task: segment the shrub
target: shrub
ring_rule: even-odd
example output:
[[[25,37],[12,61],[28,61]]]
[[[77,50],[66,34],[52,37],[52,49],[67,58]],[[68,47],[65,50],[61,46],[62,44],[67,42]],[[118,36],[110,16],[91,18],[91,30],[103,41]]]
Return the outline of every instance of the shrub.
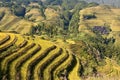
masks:
[[[4,17],[5,13],[3,12],[1,13],[0,14],[0,20]]]
[[[104,35],[105,34],[109,34],[110,31],[112,31],[108,28],[104,26],[94,26],[92,30],[94,31],[92,32],[98,33]]]
[[[93,19],[97,17],[93,14],[86,14],[88,15],[83,15],[84,19]]]

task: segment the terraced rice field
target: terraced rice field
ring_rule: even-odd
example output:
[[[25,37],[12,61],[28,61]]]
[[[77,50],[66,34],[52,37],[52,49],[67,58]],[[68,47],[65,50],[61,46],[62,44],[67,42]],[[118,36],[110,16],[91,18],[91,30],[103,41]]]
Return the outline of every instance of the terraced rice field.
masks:
[[[2,33],[1,31],[0,36],[0,80],[74,80],[80,80],[79,71],[80,67],[79,60],[73,55],[68,51],[51,42],[43,40],[42,41],[39,37],[31,38],[25,38],[29,36],[24,36],[19,34],[7,33]]]

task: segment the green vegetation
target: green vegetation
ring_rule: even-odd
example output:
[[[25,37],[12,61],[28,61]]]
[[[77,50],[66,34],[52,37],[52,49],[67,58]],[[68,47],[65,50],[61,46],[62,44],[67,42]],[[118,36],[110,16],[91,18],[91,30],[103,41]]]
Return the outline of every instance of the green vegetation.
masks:
[[[93,5],[92,3],[90,4],[84,1],[75,0],[49,0],[45,1],[29,0],[21,0],[13,1],[15,0],[11,0],[9,1],[3,1],[1,4],[2,9],[4,7],[8,8],[8,10],[0,12],[0,17],[1,21],[6,15],[8,17],[7,20],[3,20],[2,22],[3,24],[0,28],[0,29],[5,30],[9,30],[16,31],[23,34],[36,34],[36,33],[41,35],[41,30],[47,34],[49,36],[53,35],[54,34],[60,36],[56,33],[60,33],[60,35],[63,35],[65,34],[60,32],[66,32],[72,31],[69,29],[73,29],[75,27],[73,34],[76,31],[79,26],[78,27],[79,17],[79,10],[83,9],[84,8],[89,7],[89,5],[94,6],[97,6],[97,4],[95,5],[95,2]],[[18,27],[19,23],[21,26]],[[35,29],[36,27],[40,27],[36,29]],[[73,25],[74,23],[75,21],[75,25]],[[25,28],[21,27],[24,26]],[[51,28],[53,29],[48,29]],[[41,28],[42,26],[42,30]],[[7,15],[8,14],[10,15]],[[12,16],[14,17],[11,17]],[[7,21],[8,20],[10,21]],[[49,34],[50,32],[50,35]]]
[[[14,14],[17,16],[24,16],[26,11],[27,10],[23,7],[21,7],[15,6],[14,10]]]
[[[41,44],[36,42],[37,37],[33,39],[35,40],[34,41],[31,39],[27,40],[18,34],[7,33],[0,33],[1,34],[5,36],[2,40],[3,41],[8,35],[9,37],[10,38],[7,42],[7,38],[6,41],[0,45],[0,47],[4,45],[5,45],[13,44],[12,45],[8,47],[3,47],[3,49],[5,48],[6,51],[3,51],[0,56],[0,61],[1,59],[0,66],[0,79],[11,79],[15,80],[18,79],[27,80],[25,79],[33,80],[31,79],[39,80],[40,77],[40,79],[51,80],[56,79],[55,76],[57,76],[58,78],[58,79],[63,76],[60,76],[62,73],[61,72],[62,70],[66,70],[68,75],[71,70],[72,70],[75,64],[74,65],[75,58],[72,54],[64,49],[59,47],[59,46],[44,40],[39,39],[39,42],[40,40],[42,44],[44,42],[49,45],[47,45]],[[56,74],[54,74],[54,70],[56,72],[57,70],[57,74]],[[15,42],[13,41],[17,38],[17,40]],[[18,38],[23,38],[23,40],[21,39]],[[59,76],[58,76],[56,75],[58,74]],[[41,77],[38,76],[41,75]],[[23,36],[26,37],[28,36]],[[8,41],[9,41],[9,44],[8,43]],[[8,34],[6,35],[4,34]],[[13,43],[14,42],[14,45]],[[67,79],[67,76],[66,77]]]
[[[0,3],[0,80],[83,80],[97,80],[114,78],[115,80],[119,79],[120,71],[120,30],[119,25],[120,27],[120,21],[119,17],[120,9],[118,8],[104,5],[100,5],[94,2],[89,3],[81,0],[1,0]]]

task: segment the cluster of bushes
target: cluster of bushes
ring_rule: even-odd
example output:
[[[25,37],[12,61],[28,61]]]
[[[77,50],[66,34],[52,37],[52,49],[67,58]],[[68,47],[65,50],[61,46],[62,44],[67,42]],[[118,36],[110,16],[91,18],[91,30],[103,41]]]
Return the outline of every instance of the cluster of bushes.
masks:
[[[102,35],[107,34],[109,34],[110,30],[110,29],[106,27],[96,26],[96,27],[92,29],[97,32],[94,32],[96,36],[94,36],[94,37],[90,35],[86,36],[83,36],[87,38],[85,40],[83,39],[82,41],[82,38],[79,42],[77,39],[76,44],[71,44],[70,46],[73,53],[79,57],[80,57],[79,59],[81,60],[82,70],[80,70],[80,75],[83,76],[93,75],[97,73],[97,69],[96,68],[97,66],[101,66],[105,65],[105,57],[108,57],[115,60],[119,63],[120,63],[120,59],[119,61],[120,57],[119,55],[120,51],[120,47],[118,46],[116,47],[114,43],[116,42],[114,41],[116,41],[114,37],[112,37],[108,38]],[[94,74],[94,69],[96,69],[96,71]]]
[[[78,42],[75,44],[70,45],[72,52],[74,52],[75,55],[78,56],[81,62],[81,68],[80,72],[79,72],[82,77],[85,76],[87,76],[91,74],[91,75],[94,74],[93,69],[92,71],[93,67],[96,68],[96,67],[99,63],[100,60],[97,60],[97,56],[95,56],[99,53],[94,52],[91,46],[85,43],[80,41],[81,42]]]
[[[97,17],[93,14],[89,14],[87,15],[83,15],[84,19],[93,19]]]
[[[99,26],[94,26],[92,30],[94,33],[105,35],[103,34],[109,34],[111,30],[112,29],[107,28],[109,27]]]

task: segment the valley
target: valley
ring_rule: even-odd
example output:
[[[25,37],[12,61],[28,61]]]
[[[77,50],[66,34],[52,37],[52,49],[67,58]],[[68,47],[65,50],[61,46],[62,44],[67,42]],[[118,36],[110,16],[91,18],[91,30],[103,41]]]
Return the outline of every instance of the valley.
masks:
[[[114,5],[110,3],[105,0],[104,3],[100,0],[96,2],[95,0],[38,0],[1,0],[0,3],[0,80],[104,80],[119,80],[120,78],[120,23],[120,9],[118,5],[117,0],[113,1]]]

